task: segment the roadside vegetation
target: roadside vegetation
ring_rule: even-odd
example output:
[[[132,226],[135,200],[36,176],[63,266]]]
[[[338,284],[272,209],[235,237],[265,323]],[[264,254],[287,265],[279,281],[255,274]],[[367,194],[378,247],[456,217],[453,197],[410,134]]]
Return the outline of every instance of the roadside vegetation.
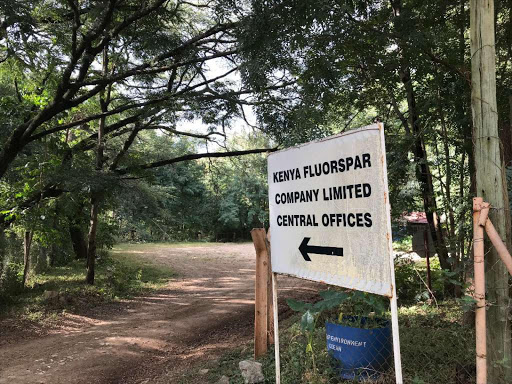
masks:
[[[97,262],[98,275],[95,285],[83,285],[85,274],[82,261],[74,260],[62,266],[49,267],[29,278],[24,289],[21,279],[23,271],[23,264],[15,264],[13,268],[17,278],[12,280],[18,284],[11,283],[9,291],[0,297],[0,318],[15,318],[39,323],[43,323],[54,320],[63,312],[80,313],[98,305],[132,297],[161,288],[176,275],[169,267],[153,263],[146,258],[141,258],[138,253],[148,250],[142,246],[135,244],[121,244],[113,247],[112,251],[104,252]],[[180,243],[169,246],[193,246],[195,243]]]
[[[474,357],[474,336],[472,331],[458,322],[458,303],[450,302],[438,307],[421,304],[401,309],[399,314],[400,318],[402,364],[405,382],[413,384],[446,384],[473,383]],[[308,338],[301,329],[299,316],[294,316],[292,324],[288,323],[280,333],[281,357],[281,384],[299,384],[348,383],[352,381],[341,380],[333,367],[331,358],[326,351],[325,326],[321,325],[315,329],[313,337],[313,353],[307,353]],[[243,379],[238,368],[239,361],[252,358],[252,345],[231,352],[210,367],[208,381],[213,384],[223,375],[230,377],[230,384],[244,384]],[[272,347],[266,356],[261,360],[266,384],[275,383],[275,368],[274,351]],[[384,373],[381,378],[371,383],[378,384],[395,384],[394,373],[390,372],[389,377]],[[315,360],[314,367],[312,356]],[[183,384],[187,382],[185,378]]]
[[[405,383],[414,384],[470,384],[475,382],[475,338],[471,318],[473,299],[468,297],[455,299],[445,293],[446,278],[436,257],[431,262],[434,298],[430,298],[425,286],[418,277],[425,279],[426,269],[425,261],[399,260],[396,266],[396,279],[399,290],[399,321],[402,365]],[[348,383],[353,381],[340,379],[332,358],[327,352],[325,321],[338,323],[342,315],[374,316],[376,311],[381,319],[389,319],[390,315],[386,299],[373,295],[343,290],[335,288],[323,293],[312,302],[306,303],[287,301],[290,307],[300,312],[280,323],[281,371],[281,384],[307,384]],[[208,382],[214,383],[223,375],[230,377],[230,384],[244,384],[238,365],[241,360],[253,358],[253,344],[249,343],[224,355],[221,359],[209,366]],[[259,360],[262,364],[266,384],[275,383],[275,368],[274,351],[272,346],[267,354]],[[393,367],[381,373],[380,378],[371,382],[375,384],[395,384]],[[337,294],[344,298],[341,304],[330,305]],[[403,244],[411,241],[407,239],[394,243],[395,248],[403,248]],[[306,312],[309,308],[313,323],[309,327]],[[182,382],[186,383],[192,377],[185,377]],[[316,312],[310,308],[326,308]]]
[[[0,5],[0,312],[19,307],[30,313],[40,313],[45,304],[82,307],[81,297],[103,301],[132,295],[160,284],[160,278],[130,258],[107,253],[118,242],[235,241],[248,238],[252,227],[270,227],[266,159],[268,153],[382,121],[385,132],[391,214],[394,226],[407,213],[423,213],[432,242],[434,300],[425,289],[424,262],[401,261],[397,266],[397,287],[401,307],[431,319],[425,305],[435,308],[434,330],[443,325],[442,313],[461,313],[473,304],[469,290],[473,261],[472,198],[479,195],[491,204],[490,218],[505,243],[510,245],[510,204],[512,200],[512,2],[470,2],[487,15],[483,28],[469,2],[457,0],[422,1],[276,0],[149,0],[97,1],[75,0],[1,0]],[[488,360],[489,382],[503,384],[512,383],[511,282],[494,249],[486,251]],[[445,363],[444,352],[428,357],[433,372]],[[410,252],[410,238],[401,237],[400,252]]]

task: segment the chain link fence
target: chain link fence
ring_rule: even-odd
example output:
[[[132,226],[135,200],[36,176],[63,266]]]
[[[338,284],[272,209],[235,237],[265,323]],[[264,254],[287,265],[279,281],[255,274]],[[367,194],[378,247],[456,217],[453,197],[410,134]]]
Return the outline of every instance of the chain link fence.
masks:
[[[430,299],[403,306],[399,307],[399,322],[403,383],[422,384],[469,384],[476,383],[475,361],[475,335],[471,312],[465,312],[463,301]],[[365,329],[345,330],[344,336],[337,336],[327,325],[326,334],[328,347],[335,358],[340,377],[351,382],[368,382],[384,384],[396,383],[391,336],[391,328],[379,328],[377,324],[369,324]],[[357,344],[347,345],[353,342],[357,339]]]
[[[512,344],[511,327],[512,305],[511,299],[512,289],[512,281],[509,273],[495,246],[488,240],[486,235],[484,256],[485,264],[485,285],[486,341],[487,379],[487,384],[501,384],[512,383]]]
[[[432,287],[428,288],[426,261],[423,257],[402,254],[396,261],[396,274],[399,304],[399,327],[403,380],[406,384],[476,384],[475,324],[473,290],[471,284],[464,288],[464,296],[455,299],[447,290],[452,290],[456,281],[449,273],[442,271],[436,257],[430,259]],[[360,292],[350,292],[341,305],[334,310],[319,317],[317,323],[325,341],[318,341],[317,349],[326,348],[331,364],[325,377],[330,377],[329,382],[364,382],[380,384],[396,383],[389,305],[387,298]],[[471,281],[469,269],[467,279]],[[333,297],[322,295],[328,300]]]
[[[506,246],[501,241],[485,215],[479,226],[481,233],[466,245],[465,256],[452,271],[441,268],[437,255],[432,255],[427,263],[427,253],[420,256],[409,249],[396,252],[395,269],[397,293],[399,305],[399,329],[403,382],[409,384],[512,384],[512,259]],[[316,381],[312,379],[306,382],[362,382],[385,384],[396,382],[394,366],[389,302],[387,298],[361,292],[330,288],[329,291],[343,292],[343,300],[331,309],[316,317],[316,360],[311,364],[305,363],[306,369],[319,373],[323,379]],[[477,329],[484,329],[486,351],[477,348],[479,337]],[[480,284],[477,270],[483,265],[485,269],[485,282]],[[311,333],[302,332],[305,344],[312,344]],[[313,353],[306,346],[303,358],[309,362]],[[322,301],[336,300],[335,294],[322,295]],[[485,325],[477,319],[485,313]],[[293,335],[294,344],[301,339]],[[283,365],[287,364],[287,358],[283,357]],[[477,255],[482,244],[481,257]]]

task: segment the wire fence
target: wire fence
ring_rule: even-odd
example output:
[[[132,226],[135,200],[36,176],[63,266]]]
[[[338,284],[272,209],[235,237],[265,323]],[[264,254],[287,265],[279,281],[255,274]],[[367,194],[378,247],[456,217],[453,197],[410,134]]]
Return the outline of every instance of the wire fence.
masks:
[[[431,259],[432,288],[428,290],[426,264],[425,260],[417,257],[398,257],[395,264],[399,304],[399,328],[403,381],[407,384],[476,384],[475,311],[474,289],[470,282],[464,287],[463,296],[456,298],[448,290],[453,289],[454,279],[440,268],[437,257]],[[360,382],[380,384],[396,383],[390,316],[389,300],[384,297],[356,291],[348,292],[339,288],[329,288],[347,295],[342,304],[324,312],[317,318],[315,331],[300,332],[300,328],[283,338],[283,346],[281,355],[284,383],[343,383]],[[328,295],[324,293],[321,298],[327,302],[336,300],[336,295]],[[312,372],[319,372],[321,379],[313,380]],[[500,384],[511,381],[495,382],[487,381],[492,384]],[[294,376],[301,369],[307,373]],[[304,325],[306,314],[298,325]],[[316,341],[312,342],[308,335],[313,335]]]
[[[465,311],[463,301],[453,300],[427,300],[411,305],[404,305],[399,308],[400,338],[403,382],[413,384],[476,384],[475,357],[475,337],[472,312]],[[365,382],[379,384],[387,384],[396,383],[391,335],[391,330],[387,324],[368,324],[366,329],[350,329],[332,330],[328,323],[326,329],[327,347],[335,363],[341,382]]]
[[[486,329],[486,339],[487,383],[492,384],[512,383],[512,344],[511,327],[512,305],[511,299],[512,287],[512,281],[509,273],[495,246],[489,241],[485,241],[485,251],[484,255],[485,263],[485,281],[486,293],[485,297]]]
[[[434,287],[415,297],[416,304],[402,302],[399,313],[402,363],[404,383],[421,384],[439,383],[456,384],[503,384],[512,383],[512,334],[511,330],[512,308],[512,259],[506,245],[502,242],[488,217],[489,205],[479,199],[475,206],[473,246],[473,252],[468,256],[466,268],[452,273],[441,270],[436,264],[438,258],[433,258],[434,270]],[[396,264],[398,297],[400,293],[407,298],[407,292],[400,292],[400,286],[410,287],[413,280],[411,269],[415,272],[422,284],[426,286],[427,274],[421,266],[423,262],[402,260]],[[433,293],[450,291],[449,285],[459,285],[460,295],[441,295],[437,297]],[[391,374],[381,376],[381,382],[395,382],[395,377]],[[412,292],[419,292],[422,288],[412,286]]]
[[[475,227],[471,250],[452,272],[442,268],[436,255],[428,259],[428,251],[422,256],[411,252],[398,252],[395,261],[396,286],[399,305],[399,330],[403,384],[512,384],[512,258],[487,216],[490,207],[484,203],[475,212],[474,219]],[[317,335],[316,349],[323,349],[327,359],[312,361],[312,370],[326,373],[321,381],[310,380],[305,382],[333,383],[364,382],[379,384],[396,383],[389,305],[389,299],[353,290],[334,311],[318,317],[316,323],[320,325]],[[299,347],[282,360],[284,366],[294,362]],[[327,302],[336,299],[336,295],[322,295]],[[293,343],[297,343],[300,338],[292,334]],[[311,344],[311,339],[305,338],[302,343]],[[305,375],[294,382],[304,382]],[[313,353],[302,355],[307,360]]]
[[[457,298],[453,298],[454,283],[459,283],[448,273],[441,269],[435,256],[430,261],[432,270],[427,274],[426,260],[415,255],[401,255],[395,261],[399,305],[399,329],[403,379],[403,383],[420,384],[476,384],[475,321],[475,308],[474,291],[470,276],[463,276],[469,283],[461,289],[463,295]],[[348,305],[342,305],[336,321],[338,329],[334,328],[327,322],[325,332],[327,347],[338,377],[334,382],[366,382],[380,384],[396,383],[391,333],[389,321],[389,307],[382,311],[381,317],[367,309],[371,306],[363,304],[374,304],[379,301],[386,303],[387,299],[374,297],[368,294],[359,293]],[[432,279],[431,288],[427,282],[429,273]]]

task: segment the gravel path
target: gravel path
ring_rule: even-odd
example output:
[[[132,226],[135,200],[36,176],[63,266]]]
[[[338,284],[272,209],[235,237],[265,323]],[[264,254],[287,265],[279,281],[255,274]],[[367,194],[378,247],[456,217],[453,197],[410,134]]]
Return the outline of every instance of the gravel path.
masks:
[[[85,316],[65,315],[59,328],[44,336],[9,335],[8,342],[0,346],[0,384],[115,383],[176,383],[183,374],[192,368],[199,369],[203,363],[216,359],[231,348],[250,341],[253,332],[254,312],[254,267],[255,253],[252,243],[239,244],[225,244],[176,248],[159,245],[136,246],[128,251],[174,269],[179,277],[169,282],[165,288],[150,295],[127,301],[101,306]],[[316,285],[303,280],[284,278],[279,280],[280,290],[280,312],[286,312],[285,297],[299,298],[312,296]]]

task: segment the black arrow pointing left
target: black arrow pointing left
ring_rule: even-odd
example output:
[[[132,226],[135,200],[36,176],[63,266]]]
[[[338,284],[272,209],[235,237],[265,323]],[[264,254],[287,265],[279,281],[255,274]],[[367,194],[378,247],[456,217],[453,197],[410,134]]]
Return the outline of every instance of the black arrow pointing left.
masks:
[[[309,258],[309,253],[326,255],[333,256],[343,256],[343,248],[337,247],[312,246],[308,245],[310,238],[305,236],[299,247],[299,249],[305,261],[311,261],[310,256]]]

